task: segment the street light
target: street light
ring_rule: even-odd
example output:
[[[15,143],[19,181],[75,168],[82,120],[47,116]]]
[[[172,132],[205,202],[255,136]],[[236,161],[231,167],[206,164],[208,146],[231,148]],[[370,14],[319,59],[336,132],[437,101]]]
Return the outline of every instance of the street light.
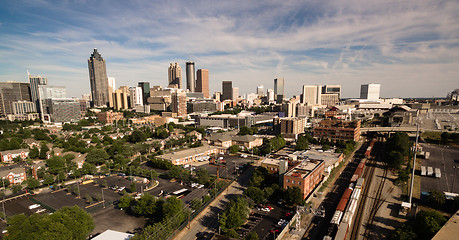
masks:
[[[416,161],[417,147],[418,143],[419,131],[419,120],[418,118],[416,125],[417,126],[416,137],[414,151],[413,165],[412,168],[411,184],[409,196],[409,203],[411,207],[412,201],[412,197],[414,182],[415,167]]]

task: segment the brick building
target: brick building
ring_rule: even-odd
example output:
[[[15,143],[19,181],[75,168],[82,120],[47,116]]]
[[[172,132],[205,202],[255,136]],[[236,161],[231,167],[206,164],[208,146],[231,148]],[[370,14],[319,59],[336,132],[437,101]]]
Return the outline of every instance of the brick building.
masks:
[[[106,111],[108,112],[104,112],[98,113],[98,120],[104,123],[112,124],[114,121],[118,121],[124,118],[124,117],[123,113],[110,111]]]
[[[305,160],[284,174],[283,179],[283,188],[287,189],[291,187],[297,187],[300,189],[304,200],[308,196],[321,181],[323,177],[324,173],[324,161],[320,160]]]
[[[361,122],[360,120],[349,121],[345,121],[336,119],[323,119],[316,128],[314,126],[314,137],[321,139],[321,138],[328,139],[333,142],[338,141],[351,141],[349,140],[358,141],[361,134],[360,130]]]

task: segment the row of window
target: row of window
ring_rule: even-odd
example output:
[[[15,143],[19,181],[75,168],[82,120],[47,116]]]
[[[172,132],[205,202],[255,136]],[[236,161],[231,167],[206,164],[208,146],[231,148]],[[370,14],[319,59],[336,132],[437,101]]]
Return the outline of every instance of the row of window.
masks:
[[[301,185],[301,181],[296,181],[298,184],[299,185]],[[290,181],[290,179],[286,179],[286,182],[289,183]],[[292,180],[292,184],[295,184],[295,181],[296,180]]]

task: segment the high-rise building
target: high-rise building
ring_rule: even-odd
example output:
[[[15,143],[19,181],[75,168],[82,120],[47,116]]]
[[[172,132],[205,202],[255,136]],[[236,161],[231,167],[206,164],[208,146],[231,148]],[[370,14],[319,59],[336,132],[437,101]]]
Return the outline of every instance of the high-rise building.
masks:
[[[80,104],[78,100],[72,99],[46,99],[45,104],[47,107],[48,113],[51,118],[51,122],[66,122],[77,121],[81,119],[80,108]]]
[[[334,93],[338,94],[338,98],[342,97],[341,96],[341,85],[324,85],[322,88],[322,93],[325,94],[330,94]]]
[[[109,100],[109,107],[113,108],[112,107],[114,106],[113,99],[113,93],[116,88],[116,85],[115,78],[111,77],[108,77],[108,84]]]
[[[302,96],[301,103],[305,103],[309,105],[320,105],[321,103],[321,93],[322,89],[321,85],[303,85]]]
[[[272,89],[268,89],[267,92],[267,99],[269,103],[271,103],[275,102],[275,97],[274,90]]]
[[[147,100],[149,96],[150,98],[150,83],[148,82],[139,82],[138,85],[138,87],[141,87],[142,91],[143,104],[147,105]]]
[[[196,91],[196,92],[200,92],[203,93],[204,97],[205,98],[209,98],[209,74],[208,69],[199,69],[197,72]]]
[[[66,87],[64,86],[55,86],[43,85],[39,85],[38,88],[39,95],[38,96],[38,100],[39,104],[38,105],[39,109],[38,112],[40,112],[41,118],[43,120],[48,120],[44,118],[44,114],[49,114],[49,107],[51,106],[46,105],[50,102],[46,100],[49,99],[64,99],[67,97],[66,92]],[[50,121],[49,118],[48,121]]]
[[[131,108],[134,108],[138,106],[142,106],[143,104],[143,99],[142,88],[140,87],[131,87],[130,89],[129,87],[130,103]]]
[[[274,93],[276,102],[280,103],[281,102],[283,101],[284,95],[284,78],[277,78],[275,79],[274,80]]]
[[[263,85],[259,85],[258,87],[257,85],[257,95],[260,96],[264,96],[264,86]]]
[[[232,81],[222,81],[222,90],[221,101],[223,101],[228,99],[232,99],[233,93]]]
[[[169,83],[168,87],[181,89],[182,87],[182,72],[181,68],[178,63],[172,64],[171,62],[170,65],[168,69],[168,83]]]
[[[232,96],[231,100],[235,101],[238,100],[239,96],[239,88],[237,87],[233,87],[232,92]]]
[[[98,49],[94,49],[94,51],[91,56],[88,60],[89,76],[90,78],[91,92],[93,103],[95,107],[99,107],[108,106],[110,96],[109,87],[106,69],[106,63],[105,61],[97,50]]]
[[[30,84],[30,93],[32,102],[35,104],[35,109],[40,113],[42,112],[40,112],[39,93],[39,88],[38,90],[39,85],[47,85],[48,81],[49,80],[45,77],[37,76],[31,76],[29,73],[28,76]]]
[[[36,112],[36,107],[35,103],[28,101],[19,101],[15,102],[12,102],[13,113],[14,115],[23,114],[32,113]]]
[[[195,63],[191,61],[187,61],[189,62],[186,62],[186,73],[187,89],[191,91],[189,92],[195,92],[196,83],[195,72]]]
[[[121,86],[121,87],[114,91],[113,95],[114,109],[118,110],[123,109],[129,109],[129,100],[128,102],[129,88],[126,86]]]
[[[367,84],[361,85],[360,98],[360,99],[377,100],[379,99],[380,95],[380,84],[376,84],[370,83],[371,84]]]
[[[178,117],[186,117],[187,115],[187,110],[186,93],[182,90],[178,89],[178,90],[173,92],[172,95],[172,100],[171,105],[172,113],[176,113]]]
[[[0,82],[0,115],[4,116],[8,115],[13,114],[13,108],[12,103],[19,101],[31,101],[30,90],[30,83],[8,82]]]

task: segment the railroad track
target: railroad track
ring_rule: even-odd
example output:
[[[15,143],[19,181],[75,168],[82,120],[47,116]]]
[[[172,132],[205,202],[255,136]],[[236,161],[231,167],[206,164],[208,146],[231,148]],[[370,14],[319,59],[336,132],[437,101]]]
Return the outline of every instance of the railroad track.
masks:
[[[374,172],[376,167],[374,165],[377,163],[376,158],[371,160],[369,159],[367,160],[367,164],[363,173],[363,177],[365,181],[363,188],[363,191],[361,195],[361,199],[356,210],[355,217],[352,227],[350,238],[352,240],[357,239],[359,235],[360,231],[361,222],[363,217],[363,214],[369,193],[370,187],[372,183]],[[380,207],[384,201],[384,200],[373,201],[372,212],[370,214],[371,220],[372,222],[377,211],[378,210],[373,210]],[[385,183],[380,183],[377,193],[379,199],[381,198],[381,194],[384,184]],[[375,147],[377,151],[376,157],[381,153],[381,149],[379,144],[375,144]],[[384,182],[387,174],[387,171],[385,167]],[[368,227],[365,229],[365,233],[367,233]]]

